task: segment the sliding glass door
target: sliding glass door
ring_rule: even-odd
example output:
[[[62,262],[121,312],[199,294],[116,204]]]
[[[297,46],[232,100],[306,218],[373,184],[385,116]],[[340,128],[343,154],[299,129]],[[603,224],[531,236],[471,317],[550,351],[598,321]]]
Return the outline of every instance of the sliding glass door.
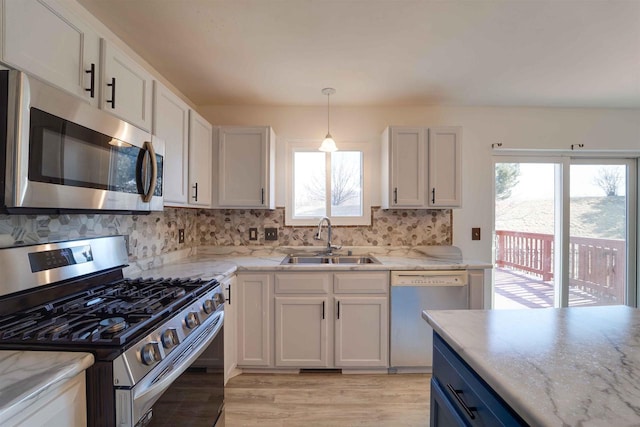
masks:
[[[635,191],[635,162],[627,159],[517,158],[495,157],[495,219],[493,308],[534,308],[593,305],[626,304],[628,296],[630,254],[635,254],[635,239],[629,239],[630,231],[635,232],[635,197],[630,197]]]

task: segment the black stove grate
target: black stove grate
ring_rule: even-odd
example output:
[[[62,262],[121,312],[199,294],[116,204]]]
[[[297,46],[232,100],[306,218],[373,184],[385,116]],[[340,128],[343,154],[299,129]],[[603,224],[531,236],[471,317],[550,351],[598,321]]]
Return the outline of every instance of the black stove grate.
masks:
[[[191,302],[217,285],[217,280],[160,279],[123,279],[86,290],[22,311],[0,318],[0,343],[42,344],[57,344],[122,345],[147,332],[157,323]]]

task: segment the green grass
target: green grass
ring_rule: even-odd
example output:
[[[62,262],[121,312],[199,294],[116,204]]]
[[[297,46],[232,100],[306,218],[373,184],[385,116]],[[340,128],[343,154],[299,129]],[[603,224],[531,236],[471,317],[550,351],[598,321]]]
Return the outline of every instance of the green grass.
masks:
[[[614,239],[625,239],[625,208],[626,198],[622,196],[613,196],[611,197],[580,197],[571,199],[570,208],[571,221],[570,236]],[[507,199],[496,203],[496,230],[503,230],[553,234],[554,215],[553,200],[540,200],[518,201]]]

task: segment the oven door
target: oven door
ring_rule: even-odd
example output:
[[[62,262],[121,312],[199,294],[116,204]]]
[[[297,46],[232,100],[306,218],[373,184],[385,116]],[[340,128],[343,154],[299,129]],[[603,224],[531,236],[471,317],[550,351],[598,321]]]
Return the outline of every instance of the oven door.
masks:
[[[10,71],[9,77],[8,105],[16,107],[8,110],[7,149],[7,181],[5,203],[9,212],[30,209],[141,211],[163,210],[162,186],[164,142],[152,139],[150,134],[87,104],[77,98],[17,71]]]
[[[179,351],[174,351],[154,369],[131,389],[116,389],[116,423],[120,426],[131,426],[146,425],[173,426],[180,423],[180,415],[194,418],[195,414],[183,412],[183,406],[192,402],[193,395],[186,394],[179,388],[186,382],[201,388],[206,382],[208,399],[202,409],[213,418],[203,420],[202,425],[213,426],[222,408],[224,395],[223,338],[224,310],[219,310],[211,321],[201,326],[201,330],[194,338],[184,342]],[[200,356],[210,348],[219,349],[220,365],[219,373],[212,369],[208,377],[202,377],[199,373],[194,380],[192,373],[188,370]]]

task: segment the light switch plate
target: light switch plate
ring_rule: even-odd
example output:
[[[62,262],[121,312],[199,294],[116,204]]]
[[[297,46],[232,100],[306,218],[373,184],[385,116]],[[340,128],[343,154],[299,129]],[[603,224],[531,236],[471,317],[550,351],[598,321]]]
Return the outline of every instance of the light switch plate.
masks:
[[[472,228],[472,240],[481,240],[481,230],[478,226],[477,228]]]
[[[249,228],[249,239],[250,241],[254,241],[258,239],[258,235],[257,228]]]

